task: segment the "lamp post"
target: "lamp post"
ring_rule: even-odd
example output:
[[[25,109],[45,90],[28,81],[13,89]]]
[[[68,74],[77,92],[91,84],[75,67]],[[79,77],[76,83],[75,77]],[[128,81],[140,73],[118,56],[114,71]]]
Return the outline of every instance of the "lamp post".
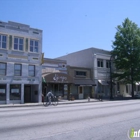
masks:
[[[112,90],[112,64],[111,66],[112,58],[113,58],[111,54],[110,59],[110,99],[113,99]]]

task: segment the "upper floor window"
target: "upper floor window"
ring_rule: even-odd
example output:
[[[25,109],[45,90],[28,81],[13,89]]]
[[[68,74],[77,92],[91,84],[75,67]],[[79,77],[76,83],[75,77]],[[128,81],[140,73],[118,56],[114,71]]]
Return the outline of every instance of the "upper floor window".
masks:
[[[107,60],[106,63],[106,68],[110,68],[110,61]]]
[[[21,76],[22,70],[22,65],[20,64],[15,64],[14,69],[14,75],[17,76]]]
[[[77,71],[75,72],[76,76],[86,76],[86,72],[84,71]]]
[[[38,41],[34,40],[30,40],[30,52],[38,52]]]
[[[24,51],[23,50],[23,38],[21,38],[15,37],[14,40],[14,50]]]
[[[5,35],[0,35],[0,48],[6,49],[7,36]]]
[[[0,75],[6,75],[6,63],[0,63]]]
[[[103,60],[102,59],[98,59],[97,62],[97,66],[99,67],[103,67]]]
[[[35,76],[35,66],[33,65],[29,65],[29,76]]]

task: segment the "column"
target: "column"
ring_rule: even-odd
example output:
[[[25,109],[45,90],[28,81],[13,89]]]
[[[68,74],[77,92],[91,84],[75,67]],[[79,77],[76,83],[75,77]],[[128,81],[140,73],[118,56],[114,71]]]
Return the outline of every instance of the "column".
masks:
[[[10,85],[8,84],[6,84],[6,104],[9,104],[10,102]]]
[[[21,104],[24,104],[24,84],[21,84]]]
[[[97,94],[98,81],[98,77],[97,64],[97,55],[95,54],[93,54],[93,79],[96,85],[93,89],[94,90],[94,96],[97,96],[95,94]]]

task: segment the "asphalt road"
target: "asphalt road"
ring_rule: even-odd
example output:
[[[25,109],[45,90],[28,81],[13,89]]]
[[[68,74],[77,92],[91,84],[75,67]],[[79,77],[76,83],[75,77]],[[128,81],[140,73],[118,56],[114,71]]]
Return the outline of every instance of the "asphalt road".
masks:
[[[28,107],[2,108],[0,108],[0,140],[129,140],[127,134],[133,127],[136,132],[140,129],[140,100],[129,100],[125,101],[113,101],[99,102],[85,103],[66,105],[51,106],[47,107],[42,106]],[[138,140],[140,137],[138,138],[132,138]]]

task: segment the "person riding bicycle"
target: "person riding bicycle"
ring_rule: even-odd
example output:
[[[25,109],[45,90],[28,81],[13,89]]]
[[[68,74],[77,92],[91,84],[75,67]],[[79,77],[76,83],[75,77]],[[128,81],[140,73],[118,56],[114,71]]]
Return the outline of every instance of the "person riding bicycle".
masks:
[[[51,98],[55,96],[53,95],[52,91],[50,91],[46,94],[46,98],[48,98],[49,104],[50,106],[51,104]]]

